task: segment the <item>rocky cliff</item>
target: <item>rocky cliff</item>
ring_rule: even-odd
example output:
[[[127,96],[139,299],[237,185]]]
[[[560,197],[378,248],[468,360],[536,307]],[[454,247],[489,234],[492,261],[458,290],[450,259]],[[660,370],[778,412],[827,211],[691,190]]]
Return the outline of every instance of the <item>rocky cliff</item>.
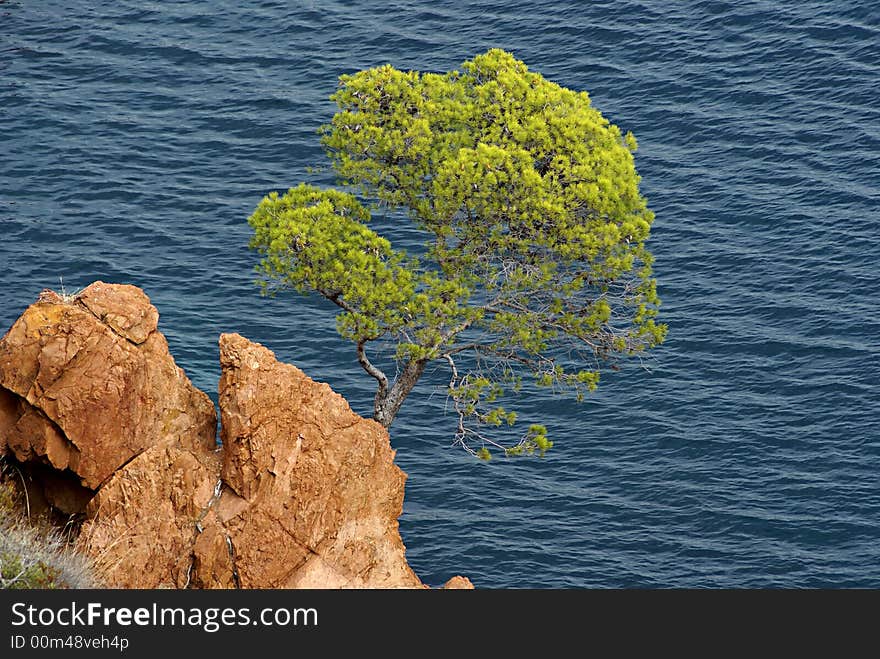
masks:
[[[271,351],[234,333],[220,336],[221,379],[219,389],[221,444],[216,441],[216,411],[208,396],[194,387],[174,361],[158,328],[158,311],[137,287],[96,282],[74,297],[45,291],[0,340],[0,453],[17,468],[27,486],[27,507],[81,522],[76,548],[96,561],[107,588],[417,588],[423,586],[406,561],[397,521],[402,510],[405,475],[395,464],[387,433],[378,423],[358,417],[343,398],[291,365],[278,362]],[[471,582],[456,576],[448,587],[469,587]]]

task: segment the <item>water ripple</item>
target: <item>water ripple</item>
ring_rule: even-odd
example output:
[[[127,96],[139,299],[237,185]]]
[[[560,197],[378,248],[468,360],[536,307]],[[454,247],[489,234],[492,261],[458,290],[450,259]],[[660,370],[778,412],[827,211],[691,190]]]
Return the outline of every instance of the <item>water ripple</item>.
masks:
[[[588,91],[607,117],[639,136],[638,167],[657,219],[652,244],[670,338],[650,363],[651,372],[626,367],[583,404],[536,395],[526,402],[522,417],[546,419],[557,445],[544,460],[476,463],[449,446],[450,427],[439,372],[420,384],[391,433],[401,466],[410,474],[401,528],[412,565],[432,585],[461,572],[483,587],[880,587],[879,441],[880,324],[875,309],[880,287],[873,272],[880,193],[880,127],[876,82],[880,73],[880,15],[870,3],[654,2],[481,2],[392,0],[381,7],[331,0],[222,6],[208,0],[168,4],[120,2],[96,10],[51,0],[43,3],[5,2],[0,9],[0,228],[0,325],[6,328],[43,287],[76,289],[98,278],[142,285],[162,313],[160,324],[178,361],[198,386],[216,397],[218,333],[237,330],[345,394],[362,414],[369,410],[370,385],[333,329],[333,311],[311,298],[260,298],[254,285],[245,219],[263,194],[304,180],[327,184],[329,175],[305,169],[322,161],[315,130],[333,114],[328,98],[339,74],[387,62],[404,69],[447,70],[490,46],[505,47],[559,84]],[[394,240],[407,242],[408,233],[393,229]]]

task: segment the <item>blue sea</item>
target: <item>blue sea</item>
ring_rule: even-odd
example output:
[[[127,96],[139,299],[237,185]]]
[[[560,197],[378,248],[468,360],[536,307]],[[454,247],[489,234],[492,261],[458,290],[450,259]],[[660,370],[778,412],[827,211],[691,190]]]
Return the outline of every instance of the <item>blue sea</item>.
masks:
[[[535,394],[522,403],[521,418],[545,421],[556,445],[544,458],[477,460],[450,444],[455,420],[446,406],[441,369],[420,382],[390,432],[408,483],[400,527],[411,565],[428,585],[464,573],[480,588],[880,588],[880,284],[880,4],[861,1],[490,1],[428,0],[257,2],[101,2],[0,0],[0,334],[45,287],[72,292],[97,280],[141,285],[157,307],[174,356],[196,385],[216,398],[219,333],[240,332],[346,396],[356,411],[369,416],[373,385],[334,328],[334,310],[319,299],[286,294],[264,299],[255,284],[247,218],[264,194],[303,182],[332,184],[318,140],[317,131],[335,112],[329,98],[339,75],[386,63],[405,69],[445,72],[493,46],[507,49],[550,80],[590,94],[597,109],[640,140],[635,162],[656,220],[650,241],[669,338],[644,364],[628,363],[584,402]],[[379,214],[374,222],[401,247],[413,239],[401,216]]]

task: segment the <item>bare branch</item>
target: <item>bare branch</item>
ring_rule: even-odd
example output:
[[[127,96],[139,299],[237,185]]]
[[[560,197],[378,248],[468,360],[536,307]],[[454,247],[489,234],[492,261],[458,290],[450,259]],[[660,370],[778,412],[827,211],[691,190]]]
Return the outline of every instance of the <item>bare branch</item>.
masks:
[[[388,388],[388,379],[384,372],[371,363],[366,355],[365,348],[366,339],[363,339],[357,342],[357,354],[359,363],[365,371],[379,383],[379,389],[377,393],[377,397],[384,396]]]

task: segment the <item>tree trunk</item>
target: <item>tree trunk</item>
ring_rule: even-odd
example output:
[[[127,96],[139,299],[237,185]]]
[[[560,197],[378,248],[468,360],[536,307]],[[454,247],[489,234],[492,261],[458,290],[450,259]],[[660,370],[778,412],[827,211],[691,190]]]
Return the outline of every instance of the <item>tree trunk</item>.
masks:
[[[387,428],[391,425],[402,404],[423,373],[427,364],[426,360],[409,361],[391,387],[380,387],[375,397],[373,418]]]

